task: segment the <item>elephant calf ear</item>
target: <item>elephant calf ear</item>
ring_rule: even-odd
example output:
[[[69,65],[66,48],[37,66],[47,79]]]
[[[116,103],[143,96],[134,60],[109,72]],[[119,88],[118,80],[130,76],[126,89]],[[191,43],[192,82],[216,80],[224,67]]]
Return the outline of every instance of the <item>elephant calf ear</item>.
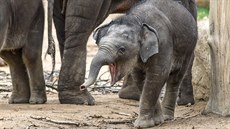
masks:
[[[99,43],[101,38],[106,35],[107,32],[109,28],[110,24],[105,24],[107,25],[104,25],[98,28],[94,31],[93,36],[94,40],[96,40],[96,44],[98,44]]]
[[[152,27],[146,24],[143,24],[143,31],[142,42],[140,50],[140,56],[143,62],[146,63],[149,58],[155,54],[157,54],[159,51],[159,45],[158,45],[159,43],[158,34],[156,30]]]

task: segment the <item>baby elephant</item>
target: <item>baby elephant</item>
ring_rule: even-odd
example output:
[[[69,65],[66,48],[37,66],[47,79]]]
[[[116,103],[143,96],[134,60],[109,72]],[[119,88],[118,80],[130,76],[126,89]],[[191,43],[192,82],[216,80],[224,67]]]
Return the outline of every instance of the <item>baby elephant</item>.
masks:
[[[142,89],[142,93],[140,103],[139,115],[134,125],[137,127],[150,127],[161,123],[165,120],[170,120],[174,119],[174,112],[179,86],[189,65],[191,57],[195,47],[197,39],[197,27],[196,22],[191,14],[180,4],[171,0],[146,0],[136,6],[127,14],[118,18],[107,25],[101,27],[95,31],[94,36],[99,49],[91,64],[89,76],[87,80],[81,87],[84,88],[91,85],[95,80],[101,67],[104,65],[109,65],[112,79],[112,84],[114,84],[128,73],[132,74],[133,80],[133,84]],[[161,90],[165,83],[167,83],[166,93],[161,105],[158,99]]]
[[[42,2],[42,0],[0,0],[0,56],[9,64],[12,79],[13,91],[8,103],[30,103],[34,104],[39,103],[45,103],[46,101],[45,83],[43,75],[43,71],[41,59],[42,47],[43,36],[44,18],[44,12]]]

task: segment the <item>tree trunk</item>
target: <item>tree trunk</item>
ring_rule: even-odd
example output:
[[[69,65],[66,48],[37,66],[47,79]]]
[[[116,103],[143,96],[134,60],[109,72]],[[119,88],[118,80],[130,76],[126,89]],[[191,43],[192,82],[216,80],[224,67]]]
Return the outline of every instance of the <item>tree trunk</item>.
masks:
[[[212,79],[211,86],[211,91],[209,100],[205,110],[204,109],[205,113],[211,112],[225,116],[229,116],[230,114],[230,21],[230,0],[210,0],[210,32],[209,43],[211,55],[211,61],[212,59],[211,66]]]

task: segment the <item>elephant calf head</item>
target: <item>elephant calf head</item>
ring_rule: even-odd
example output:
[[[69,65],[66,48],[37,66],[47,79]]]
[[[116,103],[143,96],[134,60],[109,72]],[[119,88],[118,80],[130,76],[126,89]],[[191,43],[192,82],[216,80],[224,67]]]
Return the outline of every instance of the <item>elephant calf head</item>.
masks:
[[[131,71],[134,66],[137,65],[136,61],[140,60],[145,63],[152,56],[158,52],[158,45],[159,41],[157,31],[149,25],[140,23],[137,17],[122,16],[116,20],[108,24],[101,27],[96,30],[93,36],[96,41],[97,46],[98,45],[99,49],[91,64],[89,76],[87,81],[83,84],[81,88],[85,89],[83,88],[90,86],[96,79],[98,75],[100,68],[104,65],[109,65],[110,72],[111,76],[111,84],[113,85]]]

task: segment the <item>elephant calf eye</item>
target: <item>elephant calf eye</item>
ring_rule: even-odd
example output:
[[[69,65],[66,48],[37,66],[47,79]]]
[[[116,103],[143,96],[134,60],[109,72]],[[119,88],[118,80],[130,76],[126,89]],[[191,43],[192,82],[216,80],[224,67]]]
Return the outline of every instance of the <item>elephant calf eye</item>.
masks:
[[[124,54],[126,50],[124,47],[120,47],[119,49],[119,53]]]

